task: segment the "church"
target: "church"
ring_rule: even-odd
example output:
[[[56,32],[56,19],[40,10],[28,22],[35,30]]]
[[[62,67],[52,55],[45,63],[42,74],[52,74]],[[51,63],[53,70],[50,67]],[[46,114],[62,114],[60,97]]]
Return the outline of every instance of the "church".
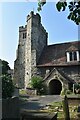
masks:
[[[41,76],[43,79],[43,84],[45,84],[46,88],[46,94],[50,94],[52,95],[56,94],[60,94],[61,92],[64,88],[67,89],[71,90],[74,84],[76,83],[80,83],[80,41],[76,41],[63,43],[48,45],[48,34],[41,22],[41,18],[39,14],[37,12],[35,15],[33,11],[31,11],[29,15],[27,17],[27,24],[24,26],[20,26],[19,29],[19,38],[18,47],[16,53],[16,59],[14,62],[14,81],[16,86],[22,89],[22,88],[26,89],[28,87],[32,76]]]

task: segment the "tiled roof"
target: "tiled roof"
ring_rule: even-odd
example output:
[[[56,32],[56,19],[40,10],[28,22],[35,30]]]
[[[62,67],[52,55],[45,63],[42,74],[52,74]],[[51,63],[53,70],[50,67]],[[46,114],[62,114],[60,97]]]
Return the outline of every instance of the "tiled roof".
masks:
[[[75,51],[79,49],[73,45],[72,45],[65,51]]]
[[[37,66],[58,66],[65,65],[63,66],[70,65],[75,65],[73,64],[77,65],[80,63],[76,61],[68,63],[66,61],[66,52],[70,50],[71,51],[80,50],[80,41],[73,41],[75,42],[70,42],[57,44],[49,45],[44,48],[40,58],[38,62]]]

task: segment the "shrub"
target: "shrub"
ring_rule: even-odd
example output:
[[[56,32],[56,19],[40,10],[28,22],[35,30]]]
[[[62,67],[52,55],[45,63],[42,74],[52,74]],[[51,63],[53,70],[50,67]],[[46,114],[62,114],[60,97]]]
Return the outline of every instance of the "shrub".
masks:
[[[11,77],[7,75],[3,75],[1,76],[2,82],[2,98],[7,98],[12,97],[12,93],[14,92],[14,87]]]
[[[66,94],[72,94],[72,91],[70,90],[66,90]]]
[[[7,72],[10,70],[11,70],[9,66],[9,63],[7,61],[3,60],[0,59],[0,67],[1,73],[0,78],[2,81],[2,98],[5,98],[12,97],[12,93],[14,92],[14,86],[12,80],[11,74]]]
[[[43,90],[44,92],[44,87],[42,81],[43,80],[42,77],[38,76],[33,76],[31,79],[30,86],[31,84],[31,87],[37,90],[37,94],[42,94]]]

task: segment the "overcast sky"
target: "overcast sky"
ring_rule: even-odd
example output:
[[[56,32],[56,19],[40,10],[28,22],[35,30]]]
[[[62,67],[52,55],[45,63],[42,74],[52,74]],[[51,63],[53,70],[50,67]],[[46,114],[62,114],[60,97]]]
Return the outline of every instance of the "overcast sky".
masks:
[[[36,2],[32,3],[34,2],[3,2],[5,3],[0,3],[0,17],[1,15],[0,21],[0,25],[2,29],[0,29],[0,58],[5,60],[8,61],[11,68],[14,68],[14,61],[16,58],[16,51],[18,43],[19,38],[18,35],[19,26],[25,26],[26,22],[26,17],[30,12],[30,11],[34,10],[35,14],[37,11],[37,4]],[[65,12],[58,12],[55,6],[55,2],[49,2],[43,6],[43,10],[39,13],[41,16],[41,21],[46,30],[47,30],[48,34],[48,44],[53,44],[66,42],[79,40],[78,39],[78,26],[73,22],[67,19],[68,12],[68,8]]]

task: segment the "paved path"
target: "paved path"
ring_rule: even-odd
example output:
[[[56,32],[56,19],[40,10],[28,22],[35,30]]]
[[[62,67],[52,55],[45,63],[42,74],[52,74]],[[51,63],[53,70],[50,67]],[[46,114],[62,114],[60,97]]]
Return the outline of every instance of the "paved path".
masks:
[[[45,95],[47,96],[42,96],[30,97],[26,100],[28,101],[22,102],[21,107],[21,109],[34,110],[38,110],[44,107],[52,102],[55,102],[62,101],[62,97],[58,95]]]

